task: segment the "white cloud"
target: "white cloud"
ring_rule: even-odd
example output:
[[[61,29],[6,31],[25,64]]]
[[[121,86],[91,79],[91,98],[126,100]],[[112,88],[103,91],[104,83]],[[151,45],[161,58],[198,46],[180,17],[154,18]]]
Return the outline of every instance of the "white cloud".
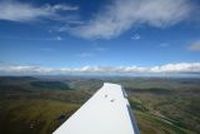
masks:
[[[64,4],[60,5],[62,4],[56,4],[58,5],[49,6],[51,5],[46,5],[46,9],[50,11],[55,12],[60,10],[67,11],[75,11],[79,9],[79,7],[77,6],[71,6]]]
[[[46,37],[41,38],[33,37],[25,38],[19,37],[15,37],[9,36],[11,37],[7,36],[4,36],[6,37],[0,37],[0,39],[5,39],[14,40],[18,40],[33,41],[59,41],[64,40],[64,38],[60,36],[52,37],[48,37],[44,38]]]
[[[101,38],[108,39],[113,38],[132,28],[142,24],[150,25],[150,26],[162,28],[170,26],[182,21],[187,18],[190,14],[190,13],[193,8],[193,6],[189,0],[175,0],[177,1],[171,0],[116,0],[110,5],[106,7],[100,12],[95,15],[88,23],[74,27],[67,27],[66,30],[67,31],[72,34],[85,38],[90,39],[96,39]]]
[[[23,3],[15,1],[10,1],[10,0],[8,1],[4,1],[0,2],[0,20],[4,20],[20,22],[24,22],[38,20],[38,19],[44,17],[42,18],[54,19],[55,17],[59,17],[59,15],[57,13],[57,11],[71,11],[78,10],[78,7],[71,6],[67,5],[47,5],[40,7],[35,6],[27,3]]]
[[[113,74],[111,73],[120,74],[132,74],[136,73],[143,74],[147,73],[152,74],[160,74],[164,73],[169,74],[186,73],[190,74],[191,73],[200,73],[200,63],[198,62],[196,63],[185,63],[169,64],[158,66],[148,67],[134,66],[122,67],[124,66],[118,67],[109,67],[97,66],[91,67],[93,66],[88,66],[77,68],[54,68],[35,66],[16,66],[8,65],[0,66],[0,74],[68,74],[72,73],[74,74],[78,73],[89,74]]]
[[[191,51],[195,51],[200,52],[200,41],[195,41],[197,42],[194,42],[190,45],[189,45],[188,49]]]
[[[136,34],[130,38],[133,40],[137,40],[141,39],[141,36],[138,34]]]
[[[176,64],[168,64],[160,66],[156,66],[149,69],[149,72],[158,73],[166,72],[167,73],[182,73],[180,72],[191,73],[200,72],[200,63],[180,63]]]
[[[79,6],[73,6],[65,4],[61,4],[51,5],[47,4],[42,6],[38,6],[28,3],[23,3],[18,1],[12,0],[7,1],[5,0],[0,2],[0,20],[5,20],[19,22],[26,22],[38,20],[45,18],[56,21],[60,23],[66,23],[66,25],[58,29],[58,31],[64,31],[77,36],[88,39],[97,39],[101,38],[108,39],[116,37],[128,30],[142,24],[149,25],[155,27],[160,27],[164,28],[178,23],[186,19],[190,14],[193,8],[193,4],[188,0],[134,0],[115,0],[112,4],[105,7],[93,16],[90,20],[86,21],[81,21],[80,18],[76,18],[74,15],[60,14],[60,12],[71,11],[75,11],[79,10]],[[141,37],[138,36],[137,39]]]
[[[56,40],[59,41],[63,40],[63,38],[59,36],[58,37],[57,35]]]

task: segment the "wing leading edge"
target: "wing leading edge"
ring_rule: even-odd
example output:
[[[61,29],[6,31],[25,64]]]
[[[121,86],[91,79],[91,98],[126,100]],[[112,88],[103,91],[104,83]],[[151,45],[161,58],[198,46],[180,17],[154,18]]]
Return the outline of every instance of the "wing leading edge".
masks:
[[[98,90],[82,107],[78,110],[65,122],[52,134],[139,134],[135,119],[130,108],[129,101],[128,103],[127,96],[121,85],[108,83],[104,83],[103,87]]]

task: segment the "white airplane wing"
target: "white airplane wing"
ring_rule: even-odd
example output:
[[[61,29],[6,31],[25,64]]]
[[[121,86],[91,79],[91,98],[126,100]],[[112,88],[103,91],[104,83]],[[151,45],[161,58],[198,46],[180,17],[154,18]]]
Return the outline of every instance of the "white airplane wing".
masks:
[[[65,122],[52,134],[138,134],[139,132],[127,98],[127,96],[123,89],[120,85],[108,83],[104,83],[103,87],[98,90],[82,107],[78,110]]]

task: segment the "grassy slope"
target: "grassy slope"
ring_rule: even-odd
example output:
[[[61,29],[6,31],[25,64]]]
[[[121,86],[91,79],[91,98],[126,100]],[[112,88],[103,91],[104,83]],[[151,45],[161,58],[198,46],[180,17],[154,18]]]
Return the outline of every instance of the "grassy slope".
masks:
[[[2,113],[1,116],[0,121],[1,125],[0,133],[5,134],[28,134],[26,133],[33,134],[42,134],[51,133],[57,127],[75,111],[79,106],[79,105],[61,102],[57,101],[37,99],[29,100],[23,99],[21,100],[14,100],[2,101],[0,105],[1,106],[0,108]],[[60,119],[59,121],[59,117],[62,115],[63,116],[62,120]],[[2,110],[6,110],[4,111],[2,112]]]
[[[2,77],[0,80],[0,133],[5,134],[44,134],[51,133],[59,126],[73,113],[80,107],[80,104],[82,104],[88,99],[90,95],[86,92],[82,91],[77,91],[70,88],[66,83],[62,82],[52,81],[46,80],[46,81],[34,78],[28,77]]]
[[[200,133],[199,129],[200,125],[199,126],[200,118],[200,105],[199,107],[200,100],[199,96],[200,96],[199,92],[200,88],[199,83],[191,85],[184,84],[180,84],[180,79],[176,84],[174,81],[172,86],[171,84],[171,88],[166,88],[167,85],[163,86],[163,85],[158,83],[156,88],[146,88],[142,89],[143,84],[139,89],[138,85],[136,88],[132,87],[126,88],[129,95],[129,100],[133,108],[136,112],[136,116],[138,120],[139,125],[141,129],[142,133],[147,133],[147,131],[154,133],[178,133],[182,134],[186,133],[189,134],[196,133]],[[157,88],[159,86],[159,91]]]
[[[0,133],[7,134],[49,134],[59,126],[65,120],[79,107],[101,86],[103,81],[108,81],[120,83],[124,86],[129,96],[129,100],[137,118],[138,125],[142,134],[173,134],[177,133],[182,134],[195,134],[200,133],[200,96],[200,84],[199,79],[171,79],[149,78],[101,78],[97,79],[81,78],[74,78],[50,79],[46,82],[43,82],[47,79],[39,79],[28,77],[16,78],[11,77],[9,78],[0,78]],[[35,86],[30,83],[37,82],[39,81],[39,87]],[[51,88],[49,81],[53,81],[53,88]],[[68,90],[62,90],[66,88]]]

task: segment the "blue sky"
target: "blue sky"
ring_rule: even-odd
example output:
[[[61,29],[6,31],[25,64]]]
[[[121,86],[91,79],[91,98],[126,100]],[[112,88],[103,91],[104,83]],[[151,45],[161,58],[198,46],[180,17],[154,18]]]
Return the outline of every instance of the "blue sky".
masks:
[[[36,72],[41,74],[41,70],[48,73],[90,72],[126,72],[124,73],[153,72],[190,72],[195,73],[200,72],[200,2],[197,0],[151,0],[95,0],[41,0],[0,0],[0,74],[6,74],[25,73],[24,69],[31,73]]]

